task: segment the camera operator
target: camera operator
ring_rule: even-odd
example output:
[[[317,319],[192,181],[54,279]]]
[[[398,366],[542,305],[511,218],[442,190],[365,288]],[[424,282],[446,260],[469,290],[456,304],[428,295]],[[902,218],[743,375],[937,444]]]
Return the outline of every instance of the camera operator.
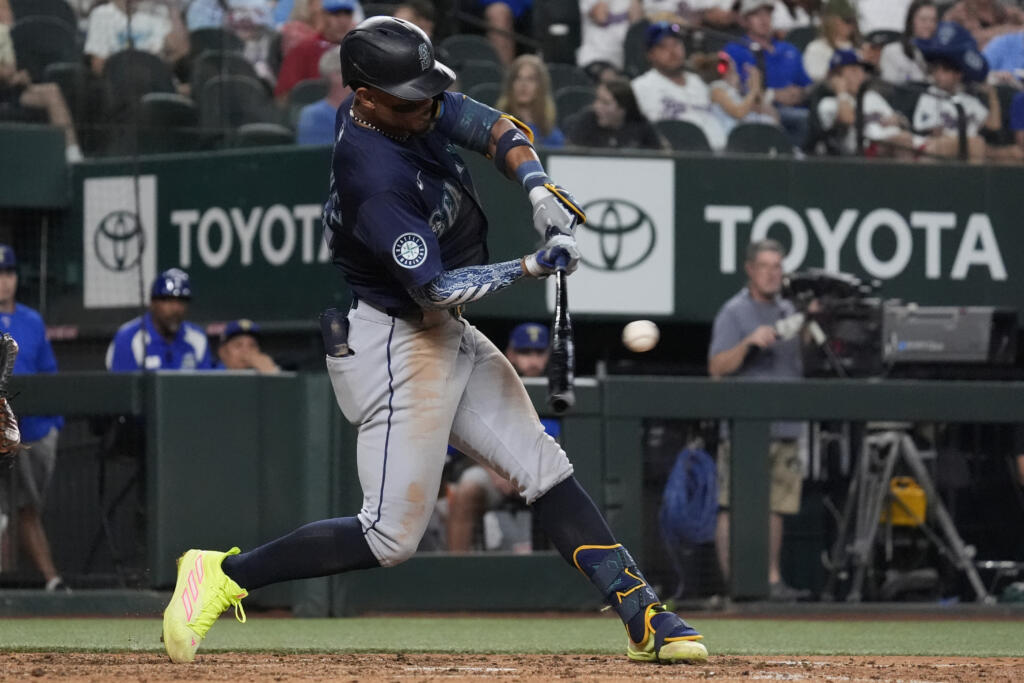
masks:
[[[790,334],[780,337],[780,322],[791,320],[796,313],[795,305],[781,296],[783,280],[782,262],[784,254],[782,246],[776,240],[766,239],[749,244],[746,252],[745,269],[748,276],[748,284],[721,307],[714,321],[709,352],[709,374],[715,378],[730,376],[792,380],[803,376],[799,334]],[[792,601],[808,597],[808,592],[789,587],[782,579],[779,563],[783,529],[782,515],[796,514],[799,510],[802,486],[800,442],[805,439],[805,426],[799,422],[777,422],[772,424],[769,456],[771,473],[769,567],[770,600]],[[730,445],[727,437],[722,439],[718,452],[719,512],[716,534],[716,544],[723,575],[727,575],[729,555],[729,469]]]

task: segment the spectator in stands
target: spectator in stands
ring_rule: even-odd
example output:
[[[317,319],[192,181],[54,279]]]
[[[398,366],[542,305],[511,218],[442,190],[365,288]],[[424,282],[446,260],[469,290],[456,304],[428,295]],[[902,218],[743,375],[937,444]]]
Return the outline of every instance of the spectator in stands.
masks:
[[[693,0],[690,4],[696,8],[699,14],[701,25],[719,31],[734,32],[740,23],[740,18],[734,8],[737,4],[736,0]],[[774,5],[774,0],[770,4]]]
[[[260,340],[261,328],[249,319],[239,319],[227,323],[221,334],[217,352],[219,361],[216,367],[220,369],[245,371],[252,370],[262,374],[275,374],[281,371],[276,362],[260,348]]]
[[[1020,87],[1024,78],[1024,29],[998,36],[990,40],[983,51],[990,68],[989,81],[995,83],[1002,83]]]
[[[137,0],[113,0],[95,7],[89,14],[85,41],[83,52],[89,60],[93,73],[101,76],[106,59],[114,53],[130,48],[155,54],[171,64],[186,56],[189,48],[188,35],[179,7],[173,0],[158,0],[151,4],[143,4]],[[129,13],[131,17],[129,35]]]
[[[640,110],[629,81],[621,77],[609,79],[597,85],[593,106],[569,118],[567,134],[569,142],[574,145],[599,148],[667,149],[667,144]]]
[[[321,57],[319,68],[321,77],[328,81],[328,92],[324,99],[302,108],[298,119],[296,142],[301,145],[322,145],[334,143],[335,121],[338,108],[343,100],[351,93],[351,89],[344,85],[342,81],[339,54],[332,50],[327,50]]]
[[[912,82],[924,82],[927,78],[927,65],[915,41],[928,41],[933,37],[938,23],[938,12],[933,0],[917,0],[911,4],[908,11],[902,39],[884,47],[881,52],[879,68],[881,79],[897,85]]]
[[[776,240],[766,239],[749,244],[745,262],[748,284],[722,306],[714,320],[708,357],[709,375],[714,378],[734,376],[749,378],[795,380],[803,377],[800,336],[780,340],[774,323],[795,313],[795,306],[781,295],[783,276],[782,263],[785,251]],[[783,515],[793,515],[799,511],[802,485],[801,459],[799,442],[805,438],[805,425],[799,422],[776,422],[771,425],[772,439],[769,452],[771,480],[770,508],[769,569],[770,599],[788,601],[806,597],[806,593],[792,588],[783,581],[779,563],[783,532]],[[719,447],[718,483],[720,509],[716,534],[716,544],[722,571],[727,574],[729,567],[729,476],[730,444],[726,432]]]
[[[239,37],[243,42],[243,53],[261,79],[273,85],[275,76],[268,62],[271,42],[276,32],[273,18],[274,0],[192,0],[187,9],[186,20],[187,27],[191,31],[203,28],[221,27],[230,31]]]
[[[1004,34],[1019,31],[1024,24],[1024,10],[1017,7],[1009,7],[995,0],[960,0],[944,14],[943,21],[954,22],[968,29],[980,47],[985,48],[991,39]]]
[[[816,0],[777,0],[772,17],[772,24],[777,37],[784,39],[787,34],[794,29],[811,26],[816,22],[820,2]]]
[[[641,0],[580,0],[581,30],[581,44],[576,55],[577,64],[583,69],[595,62],[609,63],[621,70],[624,66],[624,41],[630,25],[642,19],[644,15]]]
[[[930,155],[953,158],[959,155],[959,108],[964,114],[969,159],[978,162],[985,158],[987,151],[986,143],[980,134],[982,128],[997,131],[1003,126],[999,100],[995,89],[988,85],[979,86],[987,93],[988,106],[964,90],[964,82],[983,83],[987,74],[987,65],[966,28],[951,22],[941,22],[931,42],[919,43],[929,67],[931,86],[918,100],[913,114],[912,127],[915,132],[928,136],[923,150]]]
[[[649,25],[646,34],[647,56],[652,68],[632,81],[632,86],[640,109],[651,122],[667,120],[687,120],[702,128],[712,148],[717,150],[724,148],[726,140],[725,134],[718,121],[711,112],[711,101],[708,87],[698,75],[686,69],[686,55],[680,25],[661,22]]]
[[[779,124],[778,112],[765,99],[761,72],[752,64],[745,64],[746,77],[745,82],[740,78],[734,61],[728,53],[721,51],[716,56],[706,55],[702,60],[695,60],[695,65],[704,65],[697,70],[709,84],[712,112],[718,120],[726,136],[740,122],[745,122]]]
[[[529,33],[529,18],[533,0],[477,0],[478,5],[482,8],[484,18],[490,28],[487,32],[487,36],[503,65],[507,66],[512,63],[516,55],[516,43],[513,37],[517,30],[522,33]]]
[[[335,50],[345,36],[355,25],[354,15],[358,4],[352,0],[322,0],[320,26],[320,32],[292,48],[285,56],[280,69],[274,93],[278,100],[283,102],[293,87],[301,80],[318,77],[320,58],[326,50]]]
[[[561,147],[565,142],[565,136],[556,124],[557,118],[555,105],[551,92],[551,85],[549,71],[537,55],[522,55],[514,60],[505,79],[502,92],[497,101],[496,108],[510,114],[528,125],[534,134],[536,145],[550,147]]]
[[[4,509],[16,511],[17,536],[25,550],[43,577],[47,591],[66,590],[63,580],[56,569],[41,516],[47,489],[52,477],[56,461],[58,434],[64,422],[61,416],[23,416],[20,420],[21,444],[10,462],[5,458],[0,471],[0,498],[4,498]],[[38,312],[16,301],[18,281],[15,252],[10,246],[0,244],[0,331],[11,335],[20,346],[12,374],[55,373],[57,366],[52,347],[47,339],[45,325]],[[13,493],[13,500],[5,499],[8,492]]]
[[[106,369],[115,372],[145,370],[180,370],[211,369],[213,365],[206,334],[196,325],[185,320],[192,293],[189,275],[176,267],[162,272],[156,277],[151,286],[149,310],[145,314],[122,325],[108,347],[106,355]]]
[[[448,531],[449,550],[456,552],[465,552],[472,549],[476,530],[485,513],[508,503],[521,503],[521,498],[511,482],[505,476],[482,464],[474,464],[464,470],[449,490]],[[546,326],[536,323],[522,323],[512,330],[506,350],[506,356],[521,377],[538,378],[544,376],[549,356],[549,331]],[[540,421],[550,438],[558,438],[561,424],[556,420],[545,419]],[[520,539],[525,548],[509,547],[495,549],[518,550],[529,550],[531,538]]]
[[[392,13],[392,16],[409,21],[425,32],[433,42],[436,25],[436,12],[434,6],[426,0],[407,0],[396,7]]]
[[[19,70],[9,27],[3,17],[12,17],[7,0],[0,0],[0,121],[19,121],[35,119],[34,110],[44,110],[49,124],[63,129],[65,137],[65,155],[68,162],[79,162],[83,158],[78,143],[73,120],[65,100],[58,86],[53,83],[33,84],[27,71]]]
[[[843,155],[859,155],[856,126],[857,114],[857,97],[868,76],[864,65],[853,50],[837,50],[831,59],[827,84],[830,93],[819,100],[816,113],[824,132],[833,142],[833,148]],[[907,130],[904,118],[895,112],[885,99],[875,90],[869,89],[864,92],[862,103],[864,150],[864,156],[911,156],[914,146],[913,135]]]
[[[853,50],[860,40],[859,33],[856,21],[856,12],[848,0],[829,0],[822,9],[821,36],[807,45],[803,53],[803,66],[810,79],[818,83],[828,77],[831,58],[837,50]]]
[[[733,59],[741,78],[745,78],[747,64],[753,64],[763,71],[767,99],[778,109],[781,123],[797,147],[801,147],[807,134],[808,110],[803,107],[806,95],[805,89],[811,82],[803,67],[801,55],[798,49],[791,44],[774,38],[772,23],[773,2],[766,0],[742,0],[740,8],[746,34],[741,40],[729,43],[724,49]]]
[[[902,31],[912,0],[857,0],[858,22],[860,30],[866,35],[879,30]]]
[[[320,0],[294,0],[291,10],[286,19],[280,26],[279,31],[281,35],[281,54],[283,58],[296,46],[307,40],[314,38],[319,34],[322,27],[322,12],[320,6]],[[279,3],[275,13],[275,18],[278,11],[284,3]]]

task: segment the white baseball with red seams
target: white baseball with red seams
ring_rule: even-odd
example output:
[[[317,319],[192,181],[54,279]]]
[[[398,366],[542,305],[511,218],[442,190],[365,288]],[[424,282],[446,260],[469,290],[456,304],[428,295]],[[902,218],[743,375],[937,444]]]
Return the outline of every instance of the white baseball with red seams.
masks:
[[[630,350],[638,353],[650,351],[656,346],[660,338],[660,331],[657,325],[653,322],[649,320],[637,320],[629,323],[623,328],[622,337],[623,344]]]

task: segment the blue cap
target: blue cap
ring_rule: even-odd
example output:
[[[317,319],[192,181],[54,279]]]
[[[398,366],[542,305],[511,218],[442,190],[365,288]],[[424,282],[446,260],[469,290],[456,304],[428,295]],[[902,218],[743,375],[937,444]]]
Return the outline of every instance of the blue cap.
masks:
[[[0,270],[14,270],[17,264],[15,252],[14,252],[13,248],[5,244],[0,244]]]
[[[662,39],[668,36],[674,37],[681,41],[684,40],[681,27],[678,23],[672,23],[665,21],[659,21],[648,26],[645,33],[645,39],[647,48],[649,49],[660,43]]]
[[[940,22],[936,31],[929,40],[918,39],[914,41],[927,61],[944,63],[962,72],[965,80],[979,82],[984,81],[988,74],[989,66],[984,56],[977,48],[977,44],[971,33],[964,27],[954,22]]]
[[[516,351],[527,350],[543,350],[548,348],[549,344],[549,329],[544,325],[536,323],[524,323],[515,327],[512,331],[509,337],[509,347]]]
[[[342,11],[355,12],[358,3],[353,0],[322,0],[322,9],[327,12],[330,13]]]
[[[186,272],[177,268],[173,268],[161,272],[154,281],[151,290],[151,299],[172,298],[190,300],[192,296],[190,278]]]
[[[833,54],[829,62],[829,70],[830,72],[846,66],[861,64],[860,59],[855,51],[851,50],[836,50]]]
[[[242,334],[246,334],[258,337],[261,330],[260,326],[251,320],[247,319],[238,319],[227,323],[224,328],[221,334],[220,339],[222,343],[227,341],[234,337]]]

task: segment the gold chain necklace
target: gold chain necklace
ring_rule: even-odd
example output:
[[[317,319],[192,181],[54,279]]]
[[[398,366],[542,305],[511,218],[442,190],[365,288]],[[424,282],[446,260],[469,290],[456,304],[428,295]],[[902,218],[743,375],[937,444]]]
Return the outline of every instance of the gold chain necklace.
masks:
[[[409,134],[398,136],[391,134],[383,130],[371,123],[365,120],[360,118],[354,113],[354,109],[350,107],[350,115],[354,122],[370,129],[388,138],[398,142],[404,142],[409,138]]]

